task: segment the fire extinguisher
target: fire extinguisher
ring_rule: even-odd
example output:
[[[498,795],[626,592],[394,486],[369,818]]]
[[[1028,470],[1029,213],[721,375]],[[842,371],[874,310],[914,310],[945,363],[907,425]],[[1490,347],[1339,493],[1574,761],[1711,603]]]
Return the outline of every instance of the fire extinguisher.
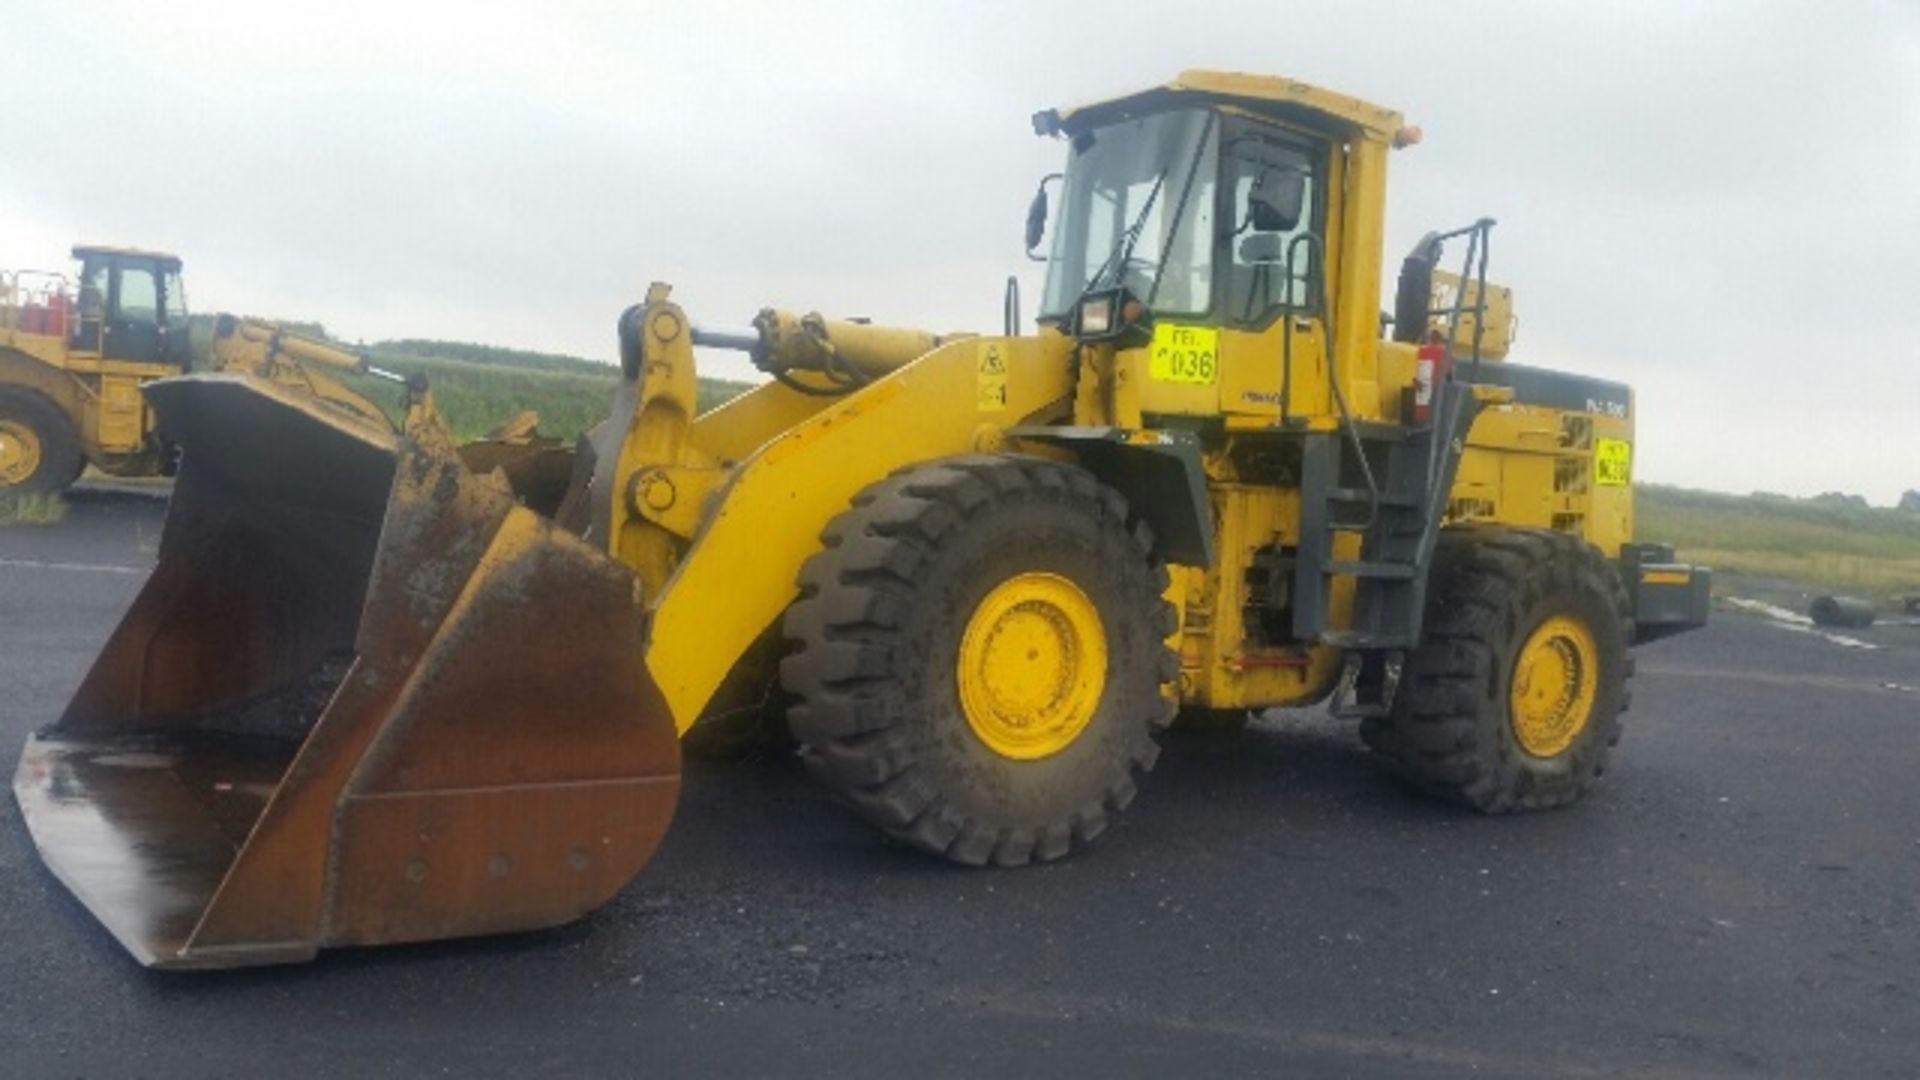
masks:
[[[1434,333],[1420,346],[1416,355],[1416,365],[1412,412],[1412,419],[1415,424],[1424,424],[1429,422],[1436,397],[1449,372],[1451,363],[1448,349],[1438,334]]]

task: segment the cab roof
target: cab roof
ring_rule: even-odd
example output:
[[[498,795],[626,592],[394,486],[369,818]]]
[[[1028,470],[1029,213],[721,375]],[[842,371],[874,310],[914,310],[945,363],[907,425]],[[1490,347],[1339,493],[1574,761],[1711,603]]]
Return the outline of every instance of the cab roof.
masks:
[[[1259,112],[1301,115],[1303,119],[1329,120],[1362,136],[1391,141],[1405,126],[1399,112],[1289,78],[1189,69],[1167,83],[1130,94],[1065,109],[1050,109],[1034,115],[1035,133],[1074,135],[1105,123],[1189,103],[1236,104]]]
[[[84,259],[91,255],[101,255],[150,260],[159,265],[162,270],[178,271],[183,263],[179,256],[169,253],[126,247],[99,245],[75,245],[70,252],[75,259]]]

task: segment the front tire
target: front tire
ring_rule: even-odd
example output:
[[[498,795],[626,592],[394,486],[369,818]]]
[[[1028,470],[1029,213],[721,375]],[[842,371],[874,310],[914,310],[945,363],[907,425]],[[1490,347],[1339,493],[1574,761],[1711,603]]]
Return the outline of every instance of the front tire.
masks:
[[[865,489],[822,535],[827,547],[807,562],[784,626],[792,653],[782,662],[782,682],[798,700],[787,715],[807,766],[889,836],[964,864],[1016,865],[1059,857],[1098,836],[1135,795],[1135,775],[1151,768],[1157,756],[1156,734],[1171,719],[1177,659],[1165,642],[1173,627],[1173,608],[1162,597],[1168,581],[1145,524],[1130,520],[1125,499],[1081,469],[1042,459],[998,455],[961,457],[906,469]]]
[[[1361,737],[1389,769],[1423,791],[1490,813],[1543,809],[1576,801],[1604,773],[1608,754],[1621,732],[1620,716],[1628,704],[1627,595],[1616,574],[1598,550],[1577,536],[1546,530],[1469,526],[1445,529],[1435,552],[1422,643],[1407,655],[1390,715],[1365,721]]]
[[[86,463],[75,428],[61,409],[41,394],[21,388],[0,386],[0,494],[56,494],[72,484],[82,472]]]

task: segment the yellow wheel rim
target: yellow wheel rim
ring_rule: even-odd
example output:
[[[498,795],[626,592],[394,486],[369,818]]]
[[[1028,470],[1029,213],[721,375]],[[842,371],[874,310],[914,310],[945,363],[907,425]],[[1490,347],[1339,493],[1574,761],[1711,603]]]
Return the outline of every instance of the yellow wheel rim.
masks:
[[[1106,641],[1098,611],[1086,594],[1070,580],[1048,572],[1025,572],[1005,580],[982,599],[969,620],[960,643],[957,671],[960,701],[972,731],[992,750],[1011,759],[1036,760],[1060,752],[1074,741],[1092,720],[1102,697],[1108,661]]]
[[[42,457],[41,443],[33,429],[16,421],[0,420],[0,487],[10,486],[24,482],[38,471]]]
[[[1569,748],[1585,728],[1593,711],[1598,681],[1598,649],[1591,631],[1584,622],[1569,616],[1555,616],[1546,620],[1529,636],[1518,655],[1510,692],[1511,724],[1520,747],[1531,756],[1546,758],[1557,756]]]

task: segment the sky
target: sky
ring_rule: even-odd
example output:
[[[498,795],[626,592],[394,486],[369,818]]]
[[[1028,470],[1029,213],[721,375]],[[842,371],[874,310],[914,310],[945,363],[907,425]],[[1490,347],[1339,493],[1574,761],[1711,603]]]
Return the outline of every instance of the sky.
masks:
[[[1042,276],[1020,249],[1025,208],[1038,178],[1063,163],[1064,145],[1032,135],[1030,113],[1146,87],[1194,66],[1290,76],[1400,110],[1426,137],[1390,163],[1384,281],[1422,233],[1494,216],[1491,277],[1514,287],[1520,329],[1512,360],[1620,379],[1637,388],[1637,478],[1727,491],[1854,492],[1888,505],[1920,477],[1920,237],[1920,2],[1607,2],[833,3],[305,3],[102,3],[8,0],[8,92],[0,129],[0,266],[60,268],[72,242],[127,244],[181,253],[193,307],[319,322],[344,340],[443,337],[613,360],[616,315],[662,279],[697,321],[740,324],[767,305],[943,330],[998,330],[1005,276],[1020,274],[1031,315]],[[751,371],[736,354],[703,353],[704,373],[740,377]]]

